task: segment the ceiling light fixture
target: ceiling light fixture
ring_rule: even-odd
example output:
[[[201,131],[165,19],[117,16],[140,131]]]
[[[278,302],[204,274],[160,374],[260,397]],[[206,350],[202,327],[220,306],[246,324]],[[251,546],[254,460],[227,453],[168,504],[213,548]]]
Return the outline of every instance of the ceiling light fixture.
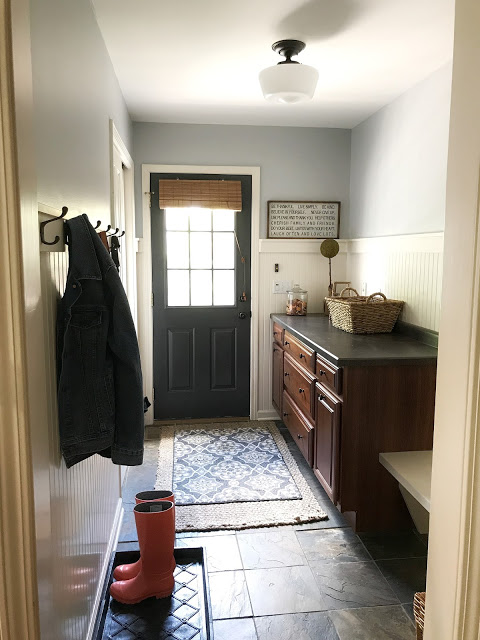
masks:
[[[260,84],[265,98],[271,102],[292,104],[307,101],[312,99],[318,79],[318,72],[315,68],[291,60],[291,56],[298,55],[305,47],[305,43],[297,40],[281,40],[272,45],[273,50],[286,58],[274,66],[268,67],[262,70],[259,75]]]

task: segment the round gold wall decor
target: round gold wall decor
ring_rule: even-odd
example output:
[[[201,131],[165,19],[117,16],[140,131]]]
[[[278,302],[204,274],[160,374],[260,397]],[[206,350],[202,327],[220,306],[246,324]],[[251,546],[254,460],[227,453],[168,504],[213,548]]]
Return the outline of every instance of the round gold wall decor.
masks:
[[[339,243],[334,239],[330,238],[325,240],[321,243],[320,250],[322,255],[327,258],[333,258],[338,254],[339,250]]]

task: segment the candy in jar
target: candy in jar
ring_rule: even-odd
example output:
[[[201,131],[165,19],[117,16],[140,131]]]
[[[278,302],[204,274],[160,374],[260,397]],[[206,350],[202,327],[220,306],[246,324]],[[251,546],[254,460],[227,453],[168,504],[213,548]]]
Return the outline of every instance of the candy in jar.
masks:
[[[306,315],[307,311],[308,294],[306,290],[304,290],[297,284],[295,284],[291,291],[287,291],[287,296],[286,315],[299,315],[303,316]]]

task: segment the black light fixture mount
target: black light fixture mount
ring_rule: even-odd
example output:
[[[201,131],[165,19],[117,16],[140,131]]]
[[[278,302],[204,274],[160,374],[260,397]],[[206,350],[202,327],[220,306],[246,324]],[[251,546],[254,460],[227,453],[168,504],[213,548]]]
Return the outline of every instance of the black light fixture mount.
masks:
[[[280,55],[286,58],[277,64],[300,64],[296,61],[292,61],[291,57],[297,55],[304,50],[306,46],[304,42],[297,40],[288,39],[275,42],[272,46],[272,50]]]

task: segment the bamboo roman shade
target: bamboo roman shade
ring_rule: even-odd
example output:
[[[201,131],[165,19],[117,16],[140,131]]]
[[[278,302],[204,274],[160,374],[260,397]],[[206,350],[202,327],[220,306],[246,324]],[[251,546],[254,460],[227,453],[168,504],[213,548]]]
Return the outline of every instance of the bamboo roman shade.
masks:
[[[242,211],[241,181],[214,180],[162,179],[159,183],[159,205],[160,209],[171,208],[200,207],[210,209],[224,209]]]

